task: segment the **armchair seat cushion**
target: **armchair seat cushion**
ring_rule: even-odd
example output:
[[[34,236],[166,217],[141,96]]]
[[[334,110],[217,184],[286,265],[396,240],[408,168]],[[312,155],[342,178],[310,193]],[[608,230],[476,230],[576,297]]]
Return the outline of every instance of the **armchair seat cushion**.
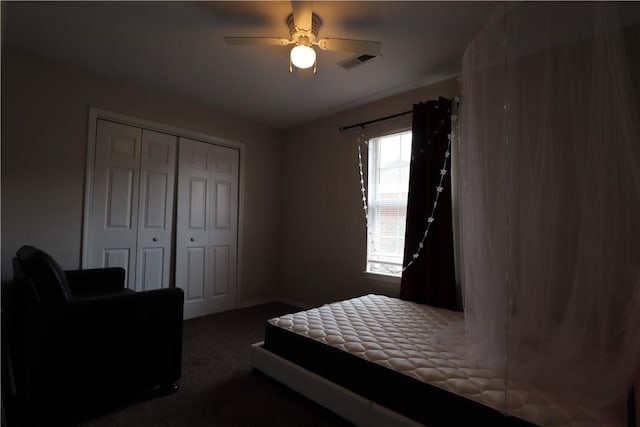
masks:
[[[73,270],[65,271],[65,273],[73,298],[81,298],[104,295],[120,294],[124,292],[133,292],[125,287],[125,280],[126,274],[124,269],[120,267],[112,267],[110,268],[99,268],[79,270]]]

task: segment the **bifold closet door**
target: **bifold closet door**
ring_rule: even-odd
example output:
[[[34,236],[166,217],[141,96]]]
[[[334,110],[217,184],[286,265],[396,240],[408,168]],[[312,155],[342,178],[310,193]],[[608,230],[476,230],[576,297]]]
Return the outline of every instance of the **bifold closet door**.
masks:
[[[142,142],[137,243],[136,277],[135,290],[149,290],[169,287],[171,282],[171,267],[173,259],[173,223],[177,137],[144,129],[142,136]]]
[[[200,142],[180,137],[179,146],[178,191],[176,245],[176,285],[185,291],[185,318],[191,318],[235,308],[237,275],[238,178],[239,158],[238,150]]]
[[[169,286],[172,254],[172,235],[175,182],[176,137],[131,126],[98,119],[90,205],[86,259],[82,261],[85,268],[122,267],[126,270],[126,284],[128,288],[138,290],[151,289]]]

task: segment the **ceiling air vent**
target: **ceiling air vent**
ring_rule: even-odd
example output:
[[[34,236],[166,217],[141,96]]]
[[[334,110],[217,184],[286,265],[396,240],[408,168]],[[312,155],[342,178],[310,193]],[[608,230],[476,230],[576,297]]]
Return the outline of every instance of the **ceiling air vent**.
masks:
[[[370,60],[377,57],[373,55],[361,54],[347,59],[337,63],[345,69],[349,70]]]

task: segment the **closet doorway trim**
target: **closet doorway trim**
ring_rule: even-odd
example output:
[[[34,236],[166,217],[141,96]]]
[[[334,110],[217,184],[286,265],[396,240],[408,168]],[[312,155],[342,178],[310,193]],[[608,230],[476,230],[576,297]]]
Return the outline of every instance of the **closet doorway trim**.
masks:
[[[242,284],[243,241],[244,227],[245,144],[238,142],[156,122],[138,118],[93,107],[89,107],[88,127],[85,180],[84,189],[82,235],[81,264],[82,268],[88,268],[85,264],[88,260],[89,220],[91,213],[91,201],[93,197],[93,187],[95,155],[97,131],[97,120],[101,119],[172,135],[192,139],[211,144],[239,150],[238,218],[237,245],[237,261],[236,266],[237,270],[236,303],[237,307],[241,306]]]

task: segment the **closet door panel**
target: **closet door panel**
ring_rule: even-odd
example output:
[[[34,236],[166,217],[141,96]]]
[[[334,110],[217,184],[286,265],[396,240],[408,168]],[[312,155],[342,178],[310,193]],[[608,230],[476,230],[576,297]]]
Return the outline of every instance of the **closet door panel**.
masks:
[[[180,138],[179,147],[178,188],[178,199],[176,227],[176,286],[182,288],[185,292],[184,317],[190,318],[208,314],[207,307],[207,299],[210,286],[211,267],[208,261],[210,257],[209,238],[209,226],[211,214],[210,184],[211,180],[210,172],[209,145],[185,138]]]
[[[187,183],[189,196],[188,203],[186,206],[188,219],[188,230],[195,232],[197,230],[206,231],[208,197],[208,179],[199,177],[194,177],[190,176]]]
[[[169,262],[165,253],[165,249],[161,247],[157,248],[143,248],[139,250],[140,254],[137,270],[139,275],[139,282],[137,285],[137,290],[148,290],[161,288],[164,281],[167,277],[165,273],[165,264],[168,268]]]
[[[135,257],[137,234],[137,225],[139,186],[139,175],[142,131],[138,128],[98,119],[96,130],[96,150],[93,185],[93,196],[90,202],[92,214],[88,225],[90,236],[87,251],[87,267],[123,267],[126,271],[126,285],[133,290],[136,266]]]
[[[229,294],[230,281],[229,283],[230,275],[230,261],[229,263],[230,250],[229,246],[213,246],[212,254],[213,256],[212,265],[214,269],[214,278],[213,297],[224,296]]]
[[[169,174],[155,171],[143,171],[142,176],[143,180],[142,184],[141,193],[143,193],[142,204],[143,220],[140,225],[149,230],[166,230],[167,224],[167,210],[170,206],[168,202],[169,190]]]
[[[105,227],[106,230],[121,229],[130,230],[132,227],[133,211],[133,198],[135,170],[130,168],[110,167],[107,170],[107,184],[105,206],[106,210]]]
[[[215,185],[216,202],[215,205],[215,218],[214,225],[217,230],[222,230],[229,229],[231,216],[231,183],[227,181],[216,180]]]
[[[219,146],[211,145],[212,162],[213,198],[215,202],[212,208],[214,215],[211,228],[210,242],[214,258],[212,262],[214,269],[212,280],[212,292],[209,303],[211,312],[225,311],[234,308],[236,302],[237,264],[238,202],[239,152],[235,149]]]
[[[137,255],[138,272],[135,286],[136,290],[144,290],[164,288],[170,286],[172,250],[173,217],[175,172],[176,168],[176,153],[177,137],[148,130],[143,130],[140,169],[140,203],[137,228],[138,228]]]
[[[205,297],[206,281],[205,273],[206,263],[206,247],[203,246],[199,247],[194,247],[187,248],[187,255],[186,259],[187,265],[186,272],[187,272],[185,292],[186,294],[185,298],[190,303],[197,301],[203,301]]]
[[[101,267],[121,267],[128,271],[129,271],[129,267],[131,251],[127,248],[122,249],[104,249],[102,253],[102,262],[98,264]]]

